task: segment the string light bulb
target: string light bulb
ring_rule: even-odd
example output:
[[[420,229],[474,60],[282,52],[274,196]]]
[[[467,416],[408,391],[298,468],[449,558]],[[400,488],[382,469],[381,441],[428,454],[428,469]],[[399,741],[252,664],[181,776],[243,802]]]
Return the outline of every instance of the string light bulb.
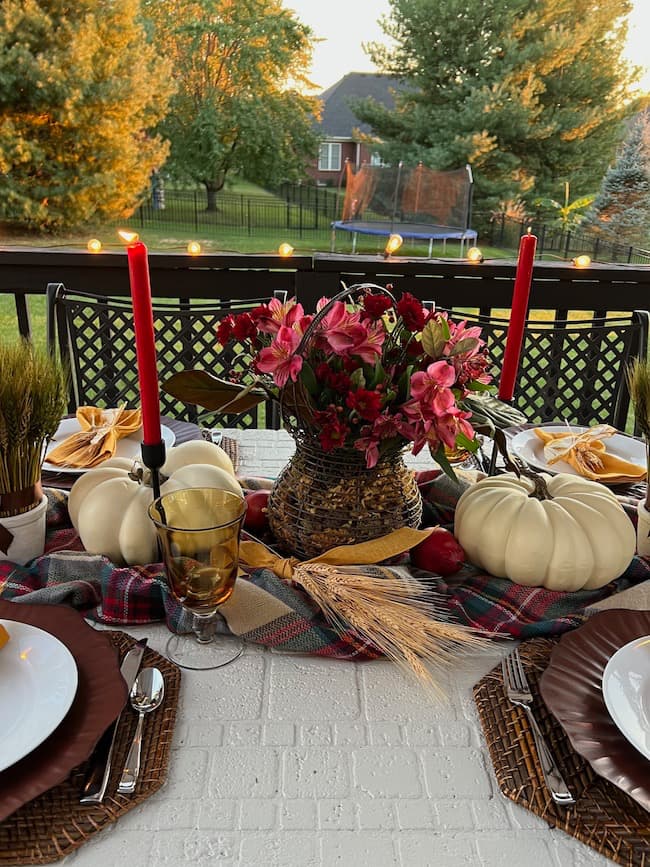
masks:
[[[397,234],[390,234],[385,247],[384,252],[384,257],[387,258],[394,253],[401,247],[403,243],[403,239],[401,235]]]
[[[139,239],[138,233],[131,232],[124,230],[118,230],[117,234],[120,238],[125,244],[130,245],[136,243]]]
[[[484,261],[484,257],[480,248],[476,247],[470,247],[467,251],[467,260],[471,263],[475,264],[479,264]]]
[[[195,256],[200,254],[202,250],[200,242],[195,241],[189,241],[187,245],[187,251],[189,255]]]
[[[580,268],[587,268],[591,263],[591,257],[585,254],[582,254],[572,259],[572,263],[575,267]]]
[[[279,245],[278,250],[278,254],[282,257],[289,257],[293,254],[294,250],[293,246],[286,242],[284,242]]]
[[[102,243],[98,238],[93,238],[88,240],[87,244],[87,248],[88,252],[93,253],[97,253],[101,252],[102,248]]]

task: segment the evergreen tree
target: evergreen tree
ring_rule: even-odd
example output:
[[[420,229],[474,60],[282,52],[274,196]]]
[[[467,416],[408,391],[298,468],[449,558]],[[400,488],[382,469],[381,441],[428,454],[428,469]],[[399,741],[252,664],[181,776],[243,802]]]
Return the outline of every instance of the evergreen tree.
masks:
[[[143,0],[159,50],[172,60],[173,76],[179,87],[171,102],[169,114],[158,129],[171,141],[171,153],[167,168],[175,177],[201,184],[207,191],[207,209],[216,210],[216,196],[230,172],[240,170],[248,179],[270,184],[304,175],[305,158],[317,152],[317,139],[311,125],[317,102],[289,86],[304,81],[311,54],[311,32],[276,0]]]
[[[646,248],[650,246],[650,112],[646,111],[638,116],[613,165],[607,170],[598,195],[588,219],[588,226],[608,241]]]
[[[370,55],[380,68],[403,79],[408,88],[397,96],[398,111],[390,112],[368,99],[354,107],[359,118],[372,126],[373,132],[385,144],[379,149],[386,160],[420,161],[437,169],[457,168],[468,162],[474,167],[476,205],[491,208],[501,201],[523,197],[530,203],[535,197],[550,196],[568,180],[579,196],[589,194],[598,184],[621,136],[621,121],[636,110],[636,104],[628,98],[637,73],[621,58],[631,0],[416,0],[391,0],[391,15],[382,25],[395,42],[394,47],[371,46]]]
[[[84,223],[91,219],[111,219],[127,216],[134,208],[153,170],[164,162],[167,148],[160,138],[147,133],[164,114],[171,89],[167,64],[156,56],[137,17],[139,4],[80,0],[70,3],[59,0],[4,0],[0,5],[0,219],[17,225],[55,229]]]

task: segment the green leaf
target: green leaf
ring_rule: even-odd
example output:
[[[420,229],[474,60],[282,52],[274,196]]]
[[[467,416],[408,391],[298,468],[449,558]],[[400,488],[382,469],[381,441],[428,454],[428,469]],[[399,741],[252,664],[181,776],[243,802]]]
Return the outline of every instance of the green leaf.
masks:
[[[457,448],[464,449],[472,453],[474,453],[478,450],[479,444],[478,440],[468,438],[463,432],[458,432],[456,440],[456,444]]]
[[[459,355],[473,350],[477,347],[479,342],[477,338],[468,337],[460,340],[454,346],[449,354],[453,356]]]
[[[197,404],[208,410],[237,414],[248,411],[268,398],[267,393],[253,384],[245,387],[214,376],[207,371],[195,370],[185,370],[171,376],[161,387],[163,391],[184,402]]]
[[[319,394],[320,390],[313,369],[308,362],[304,361],[299,376],[305,388],[311,395],[316,396]]]
[[[353,386],[358,389],[359,388],[364,389],[366,385],[365,377],[362,369],[357,367],[352,373],[350,377],[350,381]]]
[[[443,445],[441,444],[435,453],[430,449],[431,456],[436,461],[447,476],[454,481],[458,481],[452,466],[447,459]]]
[[[451,336],[448,324],[446,320],[442,318],[437,320],[430,320],[425,326],[422,332],[421,339],[422,346],[427,355],[434,359],[440,359],[445,345]]]
[[[475,380],[473,380],[465,384],[466,389],[470,391],[479,392],[491,391],[495,386],[488,384]]]

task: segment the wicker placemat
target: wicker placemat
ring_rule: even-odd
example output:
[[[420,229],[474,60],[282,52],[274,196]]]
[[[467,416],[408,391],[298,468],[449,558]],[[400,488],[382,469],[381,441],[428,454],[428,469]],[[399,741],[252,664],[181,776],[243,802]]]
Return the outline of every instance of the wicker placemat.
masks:
[[[74,769],[66,781],[26,804],[0,824],[0,865],[31,865],[49,863],[64,857],[157,791],[165,781],[177,708],[180,684],[180,669],[152,649],[146,649],[141,665],[159,667],[165,680],[165,695],[162,707],[147,716],[143,733],[141,774],[135,794],[129,797],[117,794],[116,789],[137,722],[137,714],[125,711],[118,730],[111,775],[104,804],[96,806],[82,806],[79,801],[88,762]],[[135,643],[134,639],[122,632],[112,631],[106,633],[122,657]]]
[[[619,864],[629,867],[650,867],[650,816],[638,803],[612,784],[595,774],[588,762],[574,751],[562,728],[545,706],[538,689],[538,679],[548,663],[554,641],[539,638],[521,645],[520,650],[532,690],[537,719],[570,789],[577,799],[577,803],[569,809],[558,806],[552,800],[545,786],[530,730],[523,711],[513,706],[505,695],[500,666],[487,675],[474,687],[474,696],[499,787],[507,797]]]

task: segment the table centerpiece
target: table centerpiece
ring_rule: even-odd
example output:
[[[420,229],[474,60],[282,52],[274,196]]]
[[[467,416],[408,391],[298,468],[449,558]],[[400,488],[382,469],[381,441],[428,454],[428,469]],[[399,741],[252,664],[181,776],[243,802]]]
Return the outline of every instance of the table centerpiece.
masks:
[[[279,401],[283,422],[296,441],[296,453],[275,482],[268,508],[271,529],[281,547],[301,558],[316,556],[332,546],[363,542],[403,526],[417,527],[421,518],[421,501],[415,480],[403,463],[402,453],[410,443],[414,454],[426,447],[444,470],[454,475],[444,451],[462,448],[474,452],[478,445],[468,412],[460,405],[464,396],[488,388],[487,360],[479,329],[451,319],[407,293],[395,298],[390,288],[358,283],[331,298],[320,299],[315,315],[308,315],[294,298],[283,304],[278,298],[242,314],[225,316],[216,331],[219,344],[229,347],[252,374],[247,380],[234,374],[231,381],[220,380],[206,371],[184,371],[171,377],[162,387],[172,395],[213,410],[239,412],[270,397]]]

